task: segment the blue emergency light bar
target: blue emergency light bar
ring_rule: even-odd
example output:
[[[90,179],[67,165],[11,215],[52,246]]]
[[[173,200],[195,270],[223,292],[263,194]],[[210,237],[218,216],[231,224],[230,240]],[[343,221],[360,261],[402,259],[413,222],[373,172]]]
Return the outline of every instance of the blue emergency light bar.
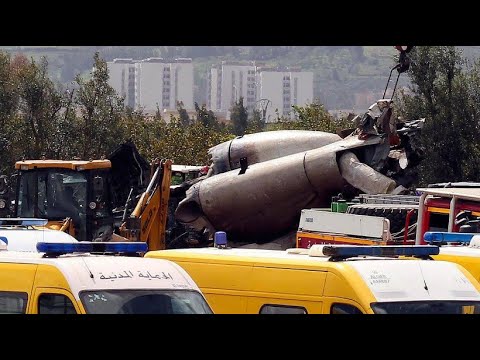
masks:
[[[439,255],[439,247],[431,245],[404,245],[382,246],[375,246],[373,245],[369,246],[347,245],[312,245],[311,250],[316,246],[322,246],[321,252],[325,256],[340,257],[345,258],[359,256],[381,256],[413,256],[424,257],[432,255]]]
[[[42,226],[47,225],[48,221],[47,219],[31,218],[0,218],[0,225],[9,226]]]
[[[37,251],[50,254],[57,254],[80,253],[84,252],[87,253],[136,253],[148,251],[148,244],[144,242],[92,242],[80,241],[82,242],[70,243],[60,243],[38,242],[36,246]]]
[[[424,235],[424,241],[427,243],[462,243],[469,244],[473,236],[479,234],[471,233],[466,233],[444,232],[426,232]]]

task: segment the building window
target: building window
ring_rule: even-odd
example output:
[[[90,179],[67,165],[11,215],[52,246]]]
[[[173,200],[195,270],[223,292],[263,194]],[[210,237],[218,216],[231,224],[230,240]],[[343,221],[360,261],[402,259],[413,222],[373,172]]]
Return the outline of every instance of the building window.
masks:
[[[122,69],[121,78],[121,91],[120,89],[121,96],[126,96],[124,95],[125,91],[125,69]]]
[[[239,87],[240,96],[242,96],[243,92],[243,71],[241,71],[240,70]]]
[[[16,292],[0,291],[0,314],[26,314],[27,298],[28,298],[27,293],[20,292]]]
[[[352,305],[339,303],[334,303],[336,304],[332,304],[330,313],[333,314],[362,314],[362,311],[360,310],[356,307]]]
[[[180,67],[177,67],[175,70],[175,82],[174,93],[175,105],[178,101],[178,98],[179,82]]]
[[[41,294],[39,298],[38,305],[38,314],[76,314],[76,311],[72,302],[67,296],[59,294]]]
[[[298,91],[298,78],[294,78],[294,95],[293,93],[294,99],[294,104],[297,105]]]
[[[261,314],[307,314],[306,308],[297,306],[281,305],[272,305],[266,304],[261,307],[261,308],[259,312]]]

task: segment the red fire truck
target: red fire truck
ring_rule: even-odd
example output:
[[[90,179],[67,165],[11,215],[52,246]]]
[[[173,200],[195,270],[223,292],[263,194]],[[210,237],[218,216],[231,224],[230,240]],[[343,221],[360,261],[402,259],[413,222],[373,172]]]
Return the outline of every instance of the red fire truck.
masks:
[[[378,205],[366,204],[352,205],[356,212],[349,213],[350,206],[346,213],[337,213],[324,209],[306,209],[302,211],[296,238],[297,247],[307,248],[314,244],[337,243],[362,245],[409,244],[425,244],[424,238],[425,232],[452,232],[475,233],[480,232],[480,183],[455,183],[453,184],[436,184],[431,187],[416,189],[420,194],[417,205],[410,203],[401,204],[401,196],[396,197],[397,203]],[[391,232],[391,219],[395,209],[398,214],[404,212],[404,228],[395,232]],[[384,217],[378,209],[384,209]],[[370,214],[369,209],[377,209]],[[358,209],[364,208],[363,212]]]

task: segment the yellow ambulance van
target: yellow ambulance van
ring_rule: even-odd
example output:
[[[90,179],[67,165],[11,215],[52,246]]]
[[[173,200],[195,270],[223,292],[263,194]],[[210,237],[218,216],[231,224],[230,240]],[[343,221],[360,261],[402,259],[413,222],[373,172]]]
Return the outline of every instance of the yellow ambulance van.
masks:
[[[432,255],[438,254],[439,248],[431,245],[387,246],[313,245],[310,249],[268,250],[218,247],[152,251],[146,253],[145,258],[167,259],[177,263],[188,272],[204,294],[215,313],[254,314],[364,314],[451,313],[455,314],[480,313],[480,285],[469,272],[459,265],[449,262],[431,260]]]
[[[88,242],[68,243],[55,243],[37,242],[38,252],[30,252],[8,251],[8,238],[0,236],[0,313],[5,314],[184,314],[211,314],[212,311],[198,287],[188,274],[178,265],[169,261],[161,261],[135,256],[112,255],[118,253],[128,255],[147,250],[146,243],[92,243]]]
[[[424,241],[428,243],[437,244],[441,245],[440,250],[438,255],[433,256],[433,259],[453,262],[462,266],[471,273],[476,280],[480,282],[480,234],[468,233],[438,232],[426,232],[424,236]]]

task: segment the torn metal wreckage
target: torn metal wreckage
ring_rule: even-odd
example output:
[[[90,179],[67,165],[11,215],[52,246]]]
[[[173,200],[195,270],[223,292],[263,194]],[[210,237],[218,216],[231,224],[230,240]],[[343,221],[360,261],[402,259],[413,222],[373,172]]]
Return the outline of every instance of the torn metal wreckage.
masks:
[[[193,183],[175,210],[175,219],[188,228],[200,233],[213,235],[215,231],[226,231],[233,247],[251,243],[266,244],[274,242],[297,228],[301,209],[329,207],[332,196],[342,193],[347,199],[360,193],[375,194],[400,193],[408,188],[414,180],[414,168],[422,159],[422,150],[418,144],[418,136],[424,123],[424,119],[408,122],[398,123],[392,119],[392,100],[381,99],[370,107],[366,113],[355,118],[358,127],[343,138],[335,134],[316,131],[289,130],[255,133],[236,138],[213,147],[209,151],[212,162],[207,176]],[[295,237],[287,238],[285,246],[290,246]]]

